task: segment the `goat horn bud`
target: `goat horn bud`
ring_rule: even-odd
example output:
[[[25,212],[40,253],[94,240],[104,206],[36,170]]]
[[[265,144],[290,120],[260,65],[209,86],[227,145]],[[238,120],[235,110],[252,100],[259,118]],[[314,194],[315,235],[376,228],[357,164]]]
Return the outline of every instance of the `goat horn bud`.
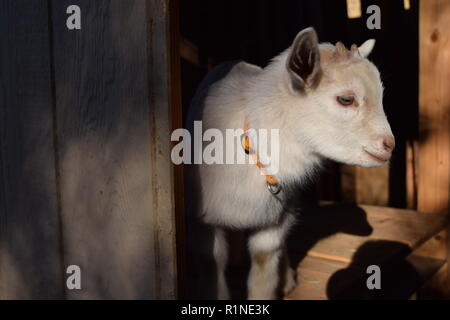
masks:
[[[338,52],[343,52],[347,51],[346,47],[345,46],[342,42],[341,43],[340,41],[336,43],[336,48]]]
[[[345,46],[342,42],[337,42],[336,44],[336,48],[335,57],[341,60],[351,58],[351,53]]]
[[[351,49],[351,53],[352,51],[353,55],[360,55],[360,53],[357,45],[356,44],[352,44]]]

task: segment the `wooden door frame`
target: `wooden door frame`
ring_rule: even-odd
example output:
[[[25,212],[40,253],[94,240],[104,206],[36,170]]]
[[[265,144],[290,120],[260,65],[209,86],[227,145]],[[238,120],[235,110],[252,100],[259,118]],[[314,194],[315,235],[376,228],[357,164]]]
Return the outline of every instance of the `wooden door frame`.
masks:
[[[181,67],[180,62],[181,58],[180,51],[180,41],[181,39],[179,27],[179,13],[180,7],[179,0],[169,0],[169,12],[168,21],[170,36],[169,42],[170,62],[170,108],[172,123],[172,131],[183,126],[183,115],[181,93]],[[186,235],[185,226],[184,203],[184,186],[183,165],[173,165],[175,218],[176,236],[177,272],[177,289],[179,299],[183,299],[187,297],[186,288]]]
[[[157,268],[159,274],[157,299],[175,299],[184,297],[184,232],[183,171],[181,166],[174,166],[170,157],[172,144],[170,138],[172,131],[182,126],[180,73],[179,50],[178,13],[179,4],[177,0],[147,0],[148,27],[149,77],[150,107],[149,114],[153,154],[155,158],[151,161],[152,181],[153,185],[154,211],[158,222],[155,228],[155,248],[159,262]]]

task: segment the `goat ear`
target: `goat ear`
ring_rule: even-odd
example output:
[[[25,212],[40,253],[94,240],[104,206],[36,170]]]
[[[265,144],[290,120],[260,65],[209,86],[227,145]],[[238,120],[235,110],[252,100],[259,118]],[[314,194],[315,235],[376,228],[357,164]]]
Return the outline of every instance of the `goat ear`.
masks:
[[[320,54],[318,44],[318,38],[314,29],[310,27],[305,29],[298,33],[292,45],[290,54],[288,57],[286,66],[290,76],[292,91],[298,92],[302,92],[306,89],[304,88],[316,86],[320,80],[321,71],[320,68]]]
[[[358,48],[358,50],[360,54],[363,58],[367,58],[372,51],[374,47],[375,43],[375,39],[370,39],[366,41]]]

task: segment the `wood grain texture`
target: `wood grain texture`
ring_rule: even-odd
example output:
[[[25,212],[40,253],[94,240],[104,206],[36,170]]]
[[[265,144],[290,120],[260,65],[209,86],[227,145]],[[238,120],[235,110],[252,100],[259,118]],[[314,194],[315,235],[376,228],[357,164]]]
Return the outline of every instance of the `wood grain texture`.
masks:
[[[446,292],[442,290],[435,290],[438,288],[449,288],[450,286],[447,275],[448,273],[448,265],[446,262],[433,277],[427,281],[418,293],[418,298],[422,300],[449,300],[450,296],[449,292]]]
[[[52,2],[54,41],[58,146],[60,165],[62,216],[65,260],[67,264],[80,265],[82,272],[82,289],[67,292],[69,299],[128,299],[171,298],[175,297],[173,213],[169,148],[168,84],[167,75],[167,39],[165,2],[108,0],[93,1],[87,0],[75,1],[82,11],[82,29],[78,31],[67,31],[65,10],[73,1],[59,0]],[[151,84],[149,88],[149,72]]]
[[[439,270],[443,264],[442,260],[414,256],[411,255],[407,257],[402,257],[391,262],[380,265],[381,271],[381,290],[369,290],[366,285],[366,281],[369,276],[366,271],[368,264],[350,263],[346,263],[329,259],[317,257],[306,257],[300,264],[297,269],[297,287],[284,299],[289,300],[326,300],[355,299],[360,300],[385,299],[407,299]]]
[[[177,297],[176,250],[176,240],[175,223],[177,219],[175,215],[175,200],[179,205],[180,194],[175,195],[175,191],[182,192],[180,170],[176,180],[177,184],[175,189],[173,167],[170,156],[171,152],[171,143],[169,139],[173,125],[179,124],[180,117],[179,110],[179,100],[177,84],[177,79],[172,79],[171,70],[176,71],[176,64],[171,65],[170,40],[170,6],[168,0],[148,0],[149,44],[148,86],[150,94],[150,104],[151,156],[152,187],[153,195],[153,211],[155,219],[154,230],[155,249],[158,260],[156,266],[157,280],[157,298],[166,299]]]
[[[425,248],[423,244],[447,227],[447,216],[442,214],[425,214],[417,211],[376,206],[335,204],[323,201],[319,207],[308,208],[303,211],[301,223],[292,230],[292,234],[288,241],[290,260],[298,269],[300,282],[294,292],[286,297],[290,299],[329,299],[354,298],[374,299],[383,298],[408,298],[423,282],[431,277],[445,261],[441,256],[423,255]],[[365,284],[367,278],[366,269],[370,265],[382,266],[382,278],[388,275],[382,282],[385,290],[376,293],[367,291]],[[419,248],[423,256],[417,256],[415,251]]]
[[[450,85],[450,2],[445,0],[420,1],[420,93],[419,98],[420,120],[419,126],[420,130],[419,154],[418,191],[418,209],[424,212],[437,213],[448,213],[449,207],[450,167],[450,93],[448,89]]]
[[[387,165],[375,168],[368,168],[356,167],[356,202],[359,204],[363,204],[381,206],[389,206],[389,166]]]
[[[446,235],[446,231],[444,230],[437,234],[432,237],[418,248],[414,252],[414,254],[419,256],[430,257],[438,259],[446,259],[447,253],[446,243],[447,243]]]
[[[420,134],[418,162],[418,209],[425,212],[449,214],[450,188],[450,94],[448,89],[450,85],[450,2],[443,0],[420,1],[420,26],[419,33],[420,37],[419,52],[420,59],[419,108],[419,128]],[[447,234],[447,264],[450,258],[450,238]],[[449,291],[447,287],[435,288],[445,295],[448,295]],[[450,272],[448,268],[447,283],[450,283]],[[448,228],[446,233],[450,232]]]
[[[170,97],[170,116],[172,123],[171,130],[183,127],[182,89],[181,86],[181,39],[179,23],[179,15],[180,5],[179,0],[171,0],[169,3],[169,10],[168,14],[170,39],[169,50],[170,61],[168,74],[170,79],[169,91]],[[175,216],[176,242],[176,261],[177,299],[183,299],[187,296],[186,285],[186,250],[186,233],[184,203],[184,184],[183,165],[178,165],[173,168],[173,172]],[[175,145],[174,141],[171,146]]]
[[[289,300],[324,300],[328,299],[327,294],[327,287],[328,281],[331,275],[340,270],[344,269],[349,265],[347,263],[336,261],[315,257],[306,257],[298,267],[297,270],[298,273],[297,278],[297,285],[293,291],[284,299]]]
[[[417,141],[409,140],[408,139],[406,147],[406,190],[406,205],[408,209],[416,209],[417,207],[417,156],[418,145]]]
[[[369,241],[388,241],[397,243],[397,245],[380,246],[378,254],[367,255],[366,259],[371,259],[372,263],[388,260],[391,257],[402,253],[408,253],[413,251],[419,247],[433,236],[446,227],[446,216],[438,214],[427,215],[416,211],[372,206],[359,205],[359,207],[365,212],[368,225],[373,229],[369,234],[362,236],[358,230],[354,230],[353,234],[342,232],[337,233],[321,240],[308,252],[309,256],[319,257],[337,260],[337,261],[350,262],[354,257],[356,250],[361,247]],[[342,216],[346,215],[344,211],[339,211],[339,205],[334,212]],[[352,224],[361,223],[357,221],[362,218],[356,216]],[[352,223],[351,218],[349,218],[348,223]]]
[[[287,242],[291,264],[298,269],[298,287],[285,299],[338,299],[348,297],[360,299],[397,298],[406,299],[437,271],[444,262],[443,256],[417,255],[417,249],[421,248],[423,254],[423,244],[434,235],[446,227],[446,216],[441,214],[424,214],[417,211],[376,206],[335,204],[323,201],[319,207],[304,208],[300,222],[293,229]],[[238,254],[241,259],[231,259],[229,277],[235,293],[239,287],[242,293],[242,285],[237,287],[238,280],[245,284],[245,278],[241,276],[248,273],[248,258],[242,259],[241,250],[235,250],[245,240],[231,235],[230,247],[236,258]],[[366,268],[370,265],[382,265],[382,278],[386,275],[390,276],[382,281],[382,287],[389,289],[376,293],[367,291],[365,284],[367,277]]]
[[[60,235],[56,188],[52,110],[51,73],[48,8],[46,1],[34,0],[8,0],[0,2],[0,177],[0,299],[57,299],[63,297],[63,273],[60,251]]]

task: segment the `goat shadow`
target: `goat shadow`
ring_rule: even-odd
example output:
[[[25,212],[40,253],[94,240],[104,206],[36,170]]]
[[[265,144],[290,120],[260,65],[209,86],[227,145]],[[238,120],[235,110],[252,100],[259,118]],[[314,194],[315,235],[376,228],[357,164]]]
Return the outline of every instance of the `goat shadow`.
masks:
[[[303,208],[298,216],[298,222],[295,228],[292,230],[288,239],[288,250],[292,268],[297,266],[304,258],[309,250],[320,240],[338,233],[344,233],[352,235],[367,236],[371,234],[373,229],[367,220],[367,214],[363,209],[355,205],[349,204],[328,204],[319,206],[318,204],[309,204]]]
[[[382,299],[397,300],[405,300],[410,298],[417,288],[427,280],[407,258],[411,251],[407,245],[395,241],[375,240],[366,242],[360,246],[353,256],[351,264],[344,268],[335,272],[329,279],[327,285],[327,297],[331,300],[378,300]],[[369,289],[367,283],[372,272],[368,273],[367,268],[372,265],[379,266],[379,288]],[[390,256],[385,253],[397,253]]]
[[[294,210],[298,221],[291,231],[287,240],[288,254],[291,267],[295,269],[298,265],[305,257],[307,253],[318,241],[334,234],[342,232],[353,235],[366,236],[371,234],[373,230],[367,220],[367,216],[364,210],[354,205],[337,204],[319,205],[311,200],[303,201],[303,208]],[[246,282],[250,266],[250,258],[245,244],[248,236],[251,231],[243,231],[245,232],[230,231],[228,236],[230,251],[230,261],[227,270],[227,278],[230,289],[231,297],[235,299],[245,299],[247,294]],[[283,282],[283,277],[279,278]],[[282,287],[283,283],[279,286]]]

